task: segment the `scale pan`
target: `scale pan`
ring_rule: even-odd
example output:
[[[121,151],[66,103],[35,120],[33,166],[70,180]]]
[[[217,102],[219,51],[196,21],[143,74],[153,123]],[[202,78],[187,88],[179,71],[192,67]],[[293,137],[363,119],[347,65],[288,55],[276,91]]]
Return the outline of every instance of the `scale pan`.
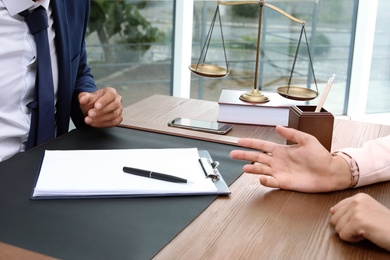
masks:
[[[191,64],[189,67],[190,70],[195,74],[199,75],[199,76],[215,78],[222,78],[228,75],[229,73],[229,71],[228,70],[218,66],[209,64]]]
[[[277,89],[278,93],[282,96],[289,99],[302,101],[315,99],[318,95],[316,91],[306,88],[299,87],[295,86],[282,86]]]

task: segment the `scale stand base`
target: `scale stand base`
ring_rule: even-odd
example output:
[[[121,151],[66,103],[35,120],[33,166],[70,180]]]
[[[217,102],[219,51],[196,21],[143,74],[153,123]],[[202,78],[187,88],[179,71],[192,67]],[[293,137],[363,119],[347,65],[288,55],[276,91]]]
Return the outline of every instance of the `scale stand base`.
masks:
[[[264,95],[257,89],[254,89],[250,91],[245,93],[244,93],[240,96],[240,100],[251,103],[265,103],[269,101],[268,97]]]

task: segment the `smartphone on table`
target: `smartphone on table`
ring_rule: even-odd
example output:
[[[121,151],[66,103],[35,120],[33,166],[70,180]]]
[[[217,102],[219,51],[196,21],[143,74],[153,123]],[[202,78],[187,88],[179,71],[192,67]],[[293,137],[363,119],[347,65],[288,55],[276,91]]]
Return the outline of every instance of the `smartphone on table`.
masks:
[[[181,128],[212,133],[221,134],[225,134],[231,130],[233,126],[232,124],[221,123],[217,122],[200,120],[195,119],[183,118],[176,118],[168,123],[168,126]]]

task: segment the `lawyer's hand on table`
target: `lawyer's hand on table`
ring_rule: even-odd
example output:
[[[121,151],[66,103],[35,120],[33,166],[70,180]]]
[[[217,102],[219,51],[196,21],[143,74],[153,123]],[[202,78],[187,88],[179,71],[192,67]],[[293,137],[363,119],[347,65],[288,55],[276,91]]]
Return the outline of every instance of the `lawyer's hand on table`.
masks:
[[[340,156],[332,156],[319,142],[315,137],[294,129],[276,126],[277,133],[288,140],[293,141],[296,145],[282,145],[267,141],[248,138],[240,139],[237,145],[254,149],[249,151],[237,150],[232,151],[230,155],[233,159],[244,160],[251,162],[243,167],[245,173],[259,174],[261,184],[268,187],[312,193],[333,191],[346,189],[351,186],[351,171],[347,161]],[[341,201],[330,209],[332,223],[342,239],[352,242],[356,242],[367,239],[390,251],[390,210],[367,195],[359,194]]]
[[[122,114],[122,97],[118,94],[114,88],[107,87],[96,91],[91,93],[85,92],[81,92],[78,96],[80,106],[83,112],[86,116],[84,120],[86,124],[95,127],[108,127],[115,126],[121,123],[123,119]]]

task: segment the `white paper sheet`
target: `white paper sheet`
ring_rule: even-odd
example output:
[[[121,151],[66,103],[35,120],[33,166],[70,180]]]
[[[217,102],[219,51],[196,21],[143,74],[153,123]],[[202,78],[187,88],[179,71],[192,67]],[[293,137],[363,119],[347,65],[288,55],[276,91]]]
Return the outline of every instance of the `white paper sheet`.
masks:
[[[153,195],[176,194],[214,194],[217,189],[210,178],[206,178],[204,173],[198,161],[199,157],[197,148],[187,148],[183,149],[134,149],[112,150],[46,150],[33,196],[82,196],[105,195]],[[172,175],[187,179],[189,183],[175,183],[137,176],[123,172],[123,166],[143,169]]]

